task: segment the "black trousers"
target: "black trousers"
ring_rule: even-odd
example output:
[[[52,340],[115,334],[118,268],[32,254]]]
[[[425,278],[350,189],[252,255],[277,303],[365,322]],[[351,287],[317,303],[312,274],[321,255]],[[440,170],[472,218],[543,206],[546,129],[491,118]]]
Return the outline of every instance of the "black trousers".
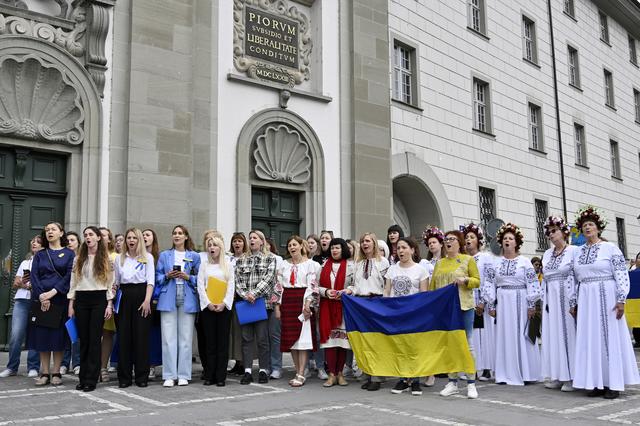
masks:
[[[231,320],[231,311],[225,308],[222,312],[214,312],[207,309],[200,312],[200,317],[205,338],[204,341],[206,363],[207,367],[205,370],[205,380],[220,382],[224,382],[226,378],[229,348]]]
[[[203,322],[203,311],[201,311],[196,314],[195,326],[197,338],[198,353],[200,358],[203,369],[203,373],[204,377],[208,377],[207,374],[207,362],[206,347],[205,343],[206,339]]]
[[[101,291],[77,291],[74,303],[76,325],[78,332],[80,356],[80,364],[79,383],[85,385],[96,385],[100,374],[101,360],[101,343],[102,331],[104,323],[104,316],[107,303],[106,298],[106,290]]]
[[[245,369],[252,368],[254,356],[253,350],[257,343],[259,368],[268,371],[270,367],[270,347],[269,324],[269,319],[241,325],[242,346],[243,362]],[[268,316],[272,315],[273,310],[268,310]]]
[[[116,322],[119,344],[118,377],[119,383],[126,384],[132,384],[132,366],[135,365],[135,382],[138,384],[147,382],[149,373],[149,336],[152,319],[151,315],[144,317],[138,309],[145,299],[147,284],[122,284],[120,288],[122,292],[118,315],[116,317]]]

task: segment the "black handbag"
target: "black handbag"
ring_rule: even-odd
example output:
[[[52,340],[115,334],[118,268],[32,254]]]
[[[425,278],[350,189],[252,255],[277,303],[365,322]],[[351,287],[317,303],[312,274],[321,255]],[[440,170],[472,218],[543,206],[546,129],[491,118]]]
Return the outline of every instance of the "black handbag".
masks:
[[[30,315],[30,323],[37,326],[56,329],[61,327],[65,317],[65,311],[64,306],[51,303],[49,309],[46,311],[42,311],[40,301],[32,301]]]
[[[473,328],[476,329],[483,329],[484,327],[484,316],[482,315],[478,315],[478,314],[474,312],[474,317]]]

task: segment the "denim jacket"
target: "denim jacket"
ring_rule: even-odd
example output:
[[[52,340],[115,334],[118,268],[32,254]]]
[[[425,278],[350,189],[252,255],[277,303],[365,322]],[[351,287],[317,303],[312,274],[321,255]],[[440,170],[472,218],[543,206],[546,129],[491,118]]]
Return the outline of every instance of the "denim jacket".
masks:
[[[166,312],[176,310],[176,284],[175,279],[167,279],[166,274],[173,270],[175,249],[170,249],[160,253],[158,262],[156,268],[156,287],[159,287],[159,294],[157,310]],[[197,289],[197,278],[200,262],[200,258],[199,253],[187,250],[185,253],[185,258],[182,270],[189,275],[189,280],[185,280],[184,285],[185,294],[184,297],[184,311],[188,313],[195,313],[199,311],[199,305]]]

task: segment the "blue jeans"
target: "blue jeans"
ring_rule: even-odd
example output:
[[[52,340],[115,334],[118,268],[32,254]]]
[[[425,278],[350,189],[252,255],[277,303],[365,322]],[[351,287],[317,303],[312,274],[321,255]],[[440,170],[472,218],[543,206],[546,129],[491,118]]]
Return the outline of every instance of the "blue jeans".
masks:
[[[277,319],[273,311],[269,311],[269,316],[268,323],[269,327],[270,349],[270,372],[282,369],[282,353],[280,350],[281,326],[280,320]]]
[[[174,311],[161,311],[161,328],[162,350],[163,374],[163,380],[178,379],[182,379],[191,380],[192,368],[192,342],[195,317],[195,313],[186,313],[184,310],[184,305],[180,304]]]
[[[14,372],[18,372],[22,347],[26,337],[31,301],[30,299],[15,299],[12,317],[12,321],[11,334],[9,344],[9,360],[7,366],[8,369]],[[40,363],[39,352],[32,350],[28,350],[27,365],[28,370],[34,370],[39,371],[40,367]]]
[[[76,343],[72,343],[70,347],[64,351],[63,358],[61,365],[69,368],[80,367],[80,345],[78,340]]]
[[[462,313],[464,323],[465,331],[469,349],[472,357],[475,358],[474,354],[474,350],[472,342],[473,324],[474,323],[475,309],[471,309],[467,310],[463,310]],[[468,382],[475,382],[475,372],[467,372]],[[449,380],[457,380],[458,374],[449,374]]]

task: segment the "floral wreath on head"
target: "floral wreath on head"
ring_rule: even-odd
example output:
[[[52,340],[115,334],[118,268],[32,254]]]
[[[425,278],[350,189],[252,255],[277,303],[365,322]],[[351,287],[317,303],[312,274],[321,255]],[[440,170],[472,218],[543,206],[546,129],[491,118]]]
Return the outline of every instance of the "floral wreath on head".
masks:
[[[478,245],[482,247],[484,238],[483,233],[480,227],[471,221],[469,224],[465,225],[460,225],[459,228],[460,232],[462,232],[465,237],[469,233],[474,233],[476,236],[478,240]]]
[[[444,240],[444,234],[442,230],[441,230],[437,227],[429,225],[422,233],[422,237],[425,243],[427,243],[430,238],[436,238],[442,244]]]
[[[578,230],[582,230],[582,225],[587,221],[593,221],[596,225],[599,231],[604,230],[608,223],[608,222],[603,212],[595,206],[589,204],[580,208],[576,213],[575,223]]]
[[[570,230],[568,225],[562,216],[549,216],[546,220],[543,226],[544,229],[544,233],[547,238],[550,234],[550,230],[552,227],[556,227],[566,236],[570,235]]]
[[[510,233],[514,234],[516,242],[516,250],[520,249],[524,241],[524,237],[522,232],[518,226],[509,222],[501,226],[496,235],[496,238],[502,247],[502,242],[503,238],[506,233]]]

